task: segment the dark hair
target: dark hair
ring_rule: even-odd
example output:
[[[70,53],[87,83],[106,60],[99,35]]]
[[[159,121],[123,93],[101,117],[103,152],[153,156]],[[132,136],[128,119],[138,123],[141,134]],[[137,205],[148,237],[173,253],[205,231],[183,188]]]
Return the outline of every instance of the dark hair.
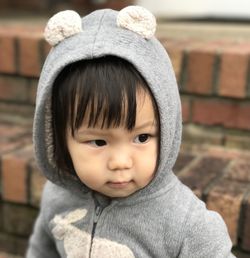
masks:
[[[136,118],[136,93],[140,90],[148,93],[152,96],[145,80],[137,71],[132,64],[125,60],[114,56],[105,56],[100,58],[80,61],[67,65],[59,74],[54,82],[52,92],[52,109],[53,125],[54,155],[56,164],[59,169],[70,173],[75,174],[71,158],[67,146],[66,137],[67,129],[71,127],[71,132],[74,137],[75,130],[79,129],[85,118],[89,127],[95,127],[97,123],[99,124],[101,118],[101,128],[117,127],[123,123],[128,130],[134,129]],[[151,97],[155,111],[156,117],[158,116],[157,108],[153,97]]]

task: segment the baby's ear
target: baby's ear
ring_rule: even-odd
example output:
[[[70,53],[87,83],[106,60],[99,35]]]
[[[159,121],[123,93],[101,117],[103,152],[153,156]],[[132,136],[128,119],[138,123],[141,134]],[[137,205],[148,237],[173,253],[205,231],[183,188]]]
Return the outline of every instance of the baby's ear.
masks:
[[[151,12],[144,8],[140,6],[130,6],[126,7],[120,11],[117,17],[117,24],[118,26],[135,32],[140,35],[144,38],[149,39],[153,37],[155,33],[156,27],[156,19],[154,15]]]
[[[44,32],[44,36],[46,40],[51,46],[55,46],[56,45],[65,39],[82,31],[82,23],[81,18],[77,12],[70,10],[65,10],[67,11],[62,11],[56,14],[50,18],[48,22]]]

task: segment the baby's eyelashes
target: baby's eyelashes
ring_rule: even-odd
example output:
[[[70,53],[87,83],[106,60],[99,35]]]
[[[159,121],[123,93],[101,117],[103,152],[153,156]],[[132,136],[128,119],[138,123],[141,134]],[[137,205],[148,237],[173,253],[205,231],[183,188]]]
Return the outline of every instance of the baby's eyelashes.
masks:
[[[134,142],[140,144],[147,143],[150,139],[152,136],[149,134],[141,134],[139,135],[134,138]]]
[[[94,147],[102,147],[108,144],[107,143],[105,140],[100,139],[96,139],[96,140],[87,141],[86,143]]]
[[[116,134],[115,132],[108,133],[104,132],[101,133],[101,135],[98,133],[92,134],[94,133],[88,134],[82,134],[75,137],[75,139],[78,143],[86,145],[93,148],[110,147],[118,146],[121,144],[125,144],[133,146],[139,145],[143,145],[149,143],[153,138],[157,138],[158,136],[157,131],[155,130],[140,130],[141,132],[138,130],[130,132],[128,131],[123,131]]]

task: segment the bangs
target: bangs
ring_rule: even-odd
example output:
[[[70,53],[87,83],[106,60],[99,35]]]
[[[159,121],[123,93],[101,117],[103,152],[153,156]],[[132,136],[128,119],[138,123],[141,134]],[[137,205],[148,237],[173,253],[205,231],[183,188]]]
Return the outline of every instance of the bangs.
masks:
[[[61,86],[66,88],[65,97],[69,98],[64,103],[68,104],[68,113],[66,114],[72,134],[82,125],[83,121],[86,122],[88,127],[97,127],[104,128],[124,126],[126,129],[131,130],[134,128],[136,120],[136,96],[139,90],[141,92],[146,92],[147,88],[146,83],[144,80],[130,63],[119,58],[110,56],[92,60],[82,61],[72,64],[66,68],[68,72],[65,82]]]

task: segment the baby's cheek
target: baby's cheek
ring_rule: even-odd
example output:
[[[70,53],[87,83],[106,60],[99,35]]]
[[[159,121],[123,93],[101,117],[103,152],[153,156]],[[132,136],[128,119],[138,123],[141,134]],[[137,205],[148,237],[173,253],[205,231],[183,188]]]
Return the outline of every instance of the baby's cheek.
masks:
[[[146,170],[148,175],[152,177],[154,176],[156,168],[157,162],[157,154],[156,151],[152,152],[150,156],[148,156],[147,161],[146,163],[145,161],[145,170]]]
[[[82,171],[80,178],[82,182],[86,184],[88,186],[93,189],[95,189],[103,185],[103,181],[105,180],[104,176],[99,173],[100,170],[98,169],[92,169],[90,165],[87,169],[87,166],[84,171]]]
[[[145,161],[143,165],[143,166],[140,167],[139,171],[137,170],[136,174],[135,179],[140,187],[144,187],[149,184],[154,177],[155,173],[155,163],[150,162],[146,161]]]

